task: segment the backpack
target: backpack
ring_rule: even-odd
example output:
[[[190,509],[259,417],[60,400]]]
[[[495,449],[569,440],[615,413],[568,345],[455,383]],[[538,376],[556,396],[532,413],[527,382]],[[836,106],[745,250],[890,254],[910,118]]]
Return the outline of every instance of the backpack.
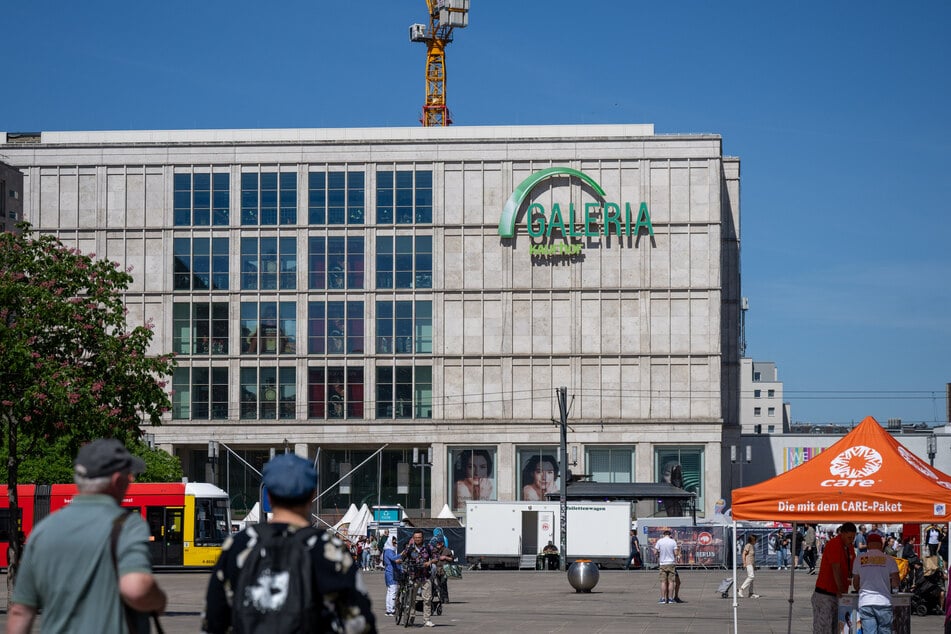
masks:
[[[254,526],[258,540],[246,559],[239,573],[232,604],[232,625],[235,633],[261,633],[310,632],[318,622],[319,608],[314,596],[314,576],[310,550],[318,538],[320,532],[307,526],[287,535],[267,524]]]
[[[770,544],[773,550],[776,551],[780,549],[780,539],[778,534],[774,533],[770,539]]]

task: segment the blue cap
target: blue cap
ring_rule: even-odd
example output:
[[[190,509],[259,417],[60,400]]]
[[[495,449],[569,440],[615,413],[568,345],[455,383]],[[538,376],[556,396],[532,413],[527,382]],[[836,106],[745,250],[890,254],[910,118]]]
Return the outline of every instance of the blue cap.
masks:
[[[265,464],[263,471],[263,481],[264,485],[270,493],[281,498],[290,499],[299,499],[308,496],[317,488],[317,472],[309,461],[294,454],[280,454]]]

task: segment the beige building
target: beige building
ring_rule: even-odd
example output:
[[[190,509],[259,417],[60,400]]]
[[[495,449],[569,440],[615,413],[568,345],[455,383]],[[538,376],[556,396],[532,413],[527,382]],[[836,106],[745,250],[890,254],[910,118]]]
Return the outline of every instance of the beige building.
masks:
[[[127,298],[130,324],[154,323],[154,350],[178,353],[172,411],[163,425],[151,431],[157,444],[180,456],[191,479],[204,479],[210,439],[223,444],[214,478],[229,489],[254,488],[229,455],[259,466],[274,447],[318,457],[322,484],[329,487],[356,465],[366,464],[320,499],[324,509],[346,508],[349,503],[401,504],[413,513],[463,507],[465,499],[532,499],[561,485],[566,467],[602,482],[656,481],[679,476],[700,495],[699,515],[710,514],[724,489],[722,433],[739,425],[739,159],[724,157],[717,135],[657,135],[651,125],[422,128],[57,132],[28,137],[0,134],[1,153],[24,174],[23,214],[35,227],[81,249],[130,267],[135,280]],[[568,456],[559,456],[555,387],[567,386],[569,408]],[[413,466],[413,450],[427,450],[431,466]],[[662,512],[654,502],[641,502],[639,516]]]

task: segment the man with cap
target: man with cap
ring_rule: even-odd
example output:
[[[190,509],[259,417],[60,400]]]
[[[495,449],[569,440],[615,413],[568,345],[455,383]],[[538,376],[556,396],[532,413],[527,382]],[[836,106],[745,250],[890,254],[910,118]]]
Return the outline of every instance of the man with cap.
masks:
[[[888,634],[892,633],[893,614],[891,594],[897,591],[900,580],[896,560],[884,554],[882,535],[870,532],[867,536],[867,551],[856,556],[852,569],[852,585],[859,592],[858,601],[858,612],[861,620],[863,631],[869,634]]]
[[[126,632],[128,623],[124,605],[138,613],[135,625],[141,627],[149,612],[164,612],[167,597],[153,578],[148,548],[149,532],[146,522],[136,513],[126,515],[119,505],[135,475],[144,471],[145,461],[130,454],[117,439],[100,439],[81,447],[74,464],[74,478],[78,492],[69,505],[38,523],[27,542],[17,578],[7,621],[7,634],[29,633],[38,610],[43,610],[43,631],[108,632]],[[125,516],[114,549],[112,535],[114,523],[121,516]]]
[[[311,528],[310,510],[317,486],[317,472],[308,460],[292,454],[281,454],[269,461],[263,468],[263,483],[272,506],[272,515],[266,531],[252,525],[226,540],[209,582],[202,622],[202,632],[221,633],[231,631],[235,603],[248,597],[234,597],[242,567],[266,532],[269,539],[291,539],[299,531],[308,531],[314,536],[305,540],[309,547],[313,598],[320,614],[313,615],[317,621],[310,631],[371,632],[376,632],[375,621],[359,569],[342,541],[329,532]]]
[[[851,522],[846,522],[839,527],[836,537],[829,540],[823,551],[814,593],[812,597],[813,615],[813,634],[837,634],[838,599],[849,591],[849,577],[851,573],[854,556],[853,544],[857,531],[855,524]]]

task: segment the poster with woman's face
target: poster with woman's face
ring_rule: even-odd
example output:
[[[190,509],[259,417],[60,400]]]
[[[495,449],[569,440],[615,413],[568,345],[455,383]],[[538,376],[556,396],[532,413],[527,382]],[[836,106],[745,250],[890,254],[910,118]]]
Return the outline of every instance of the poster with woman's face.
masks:
[[[528,501],[548,501],[547,495],[559,492],[561,472],[557,457],[558,453],[556,447],[540,447],[522,448],[518,450],[518,463],[520,467],[518,486],[519,495],[518,499]]]
[[[464,511],[466,501],[473,500],[497,500],[496,479],[496,451],[494,447],[488,448],[462,448],[450,449],[451,479],[451,504],[454,511]]]

